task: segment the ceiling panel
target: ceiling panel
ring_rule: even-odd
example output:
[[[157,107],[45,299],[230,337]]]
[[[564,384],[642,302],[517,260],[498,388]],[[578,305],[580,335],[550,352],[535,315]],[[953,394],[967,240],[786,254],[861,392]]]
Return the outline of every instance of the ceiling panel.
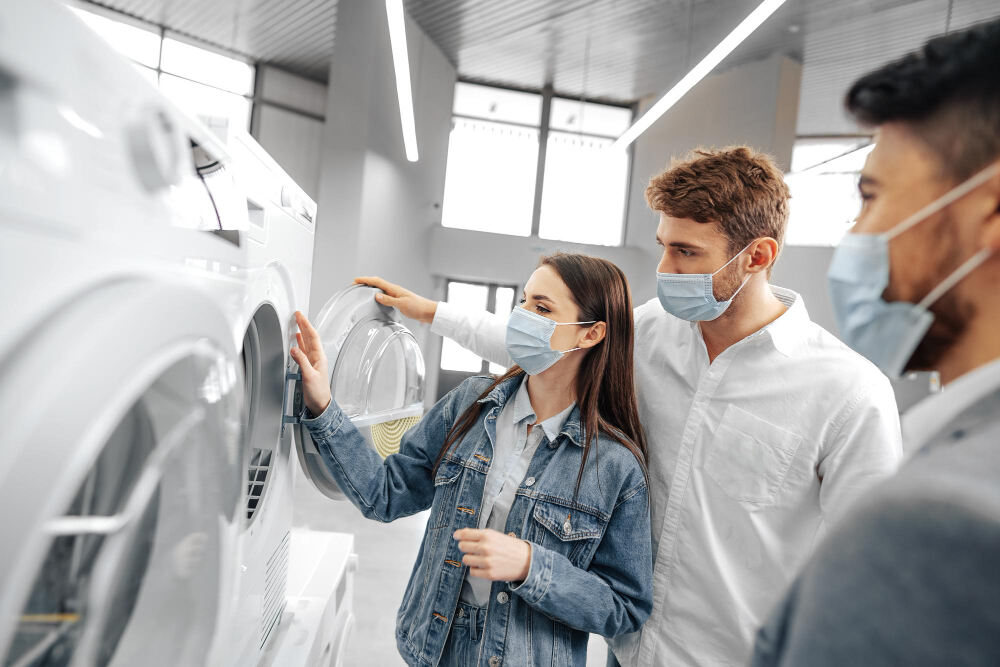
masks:
[[[404,0],[407,11],[467,79],[535,90],[550,82],[558,94],[627,103],[666,91],[759,3],[753,0]],[[856,130],[838,109],[845,89],[859,74],[916,47],[928,36],[1000,15],[998,0],[789,0],[719,66],[722,70],[780,52],[804,63],[799,116],[800,133],[821,134]],[[324,82],[333,49],[338,0],[98,0],[94,3],[124,12],[192,37]]]
[[[252,60],[268,63],[319,81],[326,81],[333,48],[336,19],[336,0],[177,0],[89,0],[94,4],[118,11],[169,29],[190,38],[243,55]]]

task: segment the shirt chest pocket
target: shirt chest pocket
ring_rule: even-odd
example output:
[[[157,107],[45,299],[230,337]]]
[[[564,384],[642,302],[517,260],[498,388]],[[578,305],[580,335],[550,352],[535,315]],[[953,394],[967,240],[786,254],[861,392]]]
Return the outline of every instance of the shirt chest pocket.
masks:
[[[760,509],[773,504],[780,494],[786,476],[802,440],[800,436],[757,417],[731,404],[727,408],[711,440],[704,464],[704,471],[729,497],[752,509]]]
[[[565,556],[578,567],[586,567],[590,560],[603,534],[607,522],[594,514],[544,500],[537,500],[532,515],[530,541],[557,552]]]

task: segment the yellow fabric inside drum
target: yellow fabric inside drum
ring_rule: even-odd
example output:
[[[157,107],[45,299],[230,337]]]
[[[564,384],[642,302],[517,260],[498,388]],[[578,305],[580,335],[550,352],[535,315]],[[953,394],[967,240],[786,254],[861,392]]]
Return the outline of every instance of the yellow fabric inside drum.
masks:
[[[370,428],[373,442],[377,452],[383,459],[390,455],[399,451],[399,444],[404,433],[419,422],[420,416],[410,416],[390,421],[373,424]]]

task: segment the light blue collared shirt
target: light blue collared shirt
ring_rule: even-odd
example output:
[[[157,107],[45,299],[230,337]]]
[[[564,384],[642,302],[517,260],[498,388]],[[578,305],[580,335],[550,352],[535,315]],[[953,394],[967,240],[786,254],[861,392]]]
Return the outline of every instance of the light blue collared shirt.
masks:
[[[497,420],[496,427],[496,440],[491,465],[486,477],[482,507],[479,517],[479,529],[491,528],[504,533],[508,515],[518,489],[522,482],[529,486],[534,484],[534,478],[523,479],[537,448],[544,436],[549,443],[556,439],[576,403],[571,403],[566,409],[544,421],[529,434],[527,427],[534,422],[536,416],[531,405],[527,389],[526,375],[512,399],[506,403]],[[461,601],[479,607],[485,606],[488,600],[492,581],[466,575],[461,594]]]

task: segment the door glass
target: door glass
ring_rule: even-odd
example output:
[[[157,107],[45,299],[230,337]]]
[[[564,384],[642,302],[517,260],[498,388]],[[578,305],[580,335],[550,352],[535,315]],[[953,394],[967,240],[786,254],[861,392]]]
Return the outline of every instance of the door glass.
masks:
[[[5,665],[149,664],[149,655],[157,655],[156,664],[197,664],[209,650],[218,612],[220,567],[225,561],[221,536],[227,524],[234,524],[240,493],[237,441],[239,429],[239,393],[233,365],[208,352],[182,359],[165,371],[122,416],[61,515],[43,527],[53,537],[23,607]]]
[[[408,330],[396,322],[372,319],[354,326],[338,355],[331,383],[332,392],[339,405],[352,420],[370,422],[399,418],[398,412],[422,403],[424,368],[419,347]]]

